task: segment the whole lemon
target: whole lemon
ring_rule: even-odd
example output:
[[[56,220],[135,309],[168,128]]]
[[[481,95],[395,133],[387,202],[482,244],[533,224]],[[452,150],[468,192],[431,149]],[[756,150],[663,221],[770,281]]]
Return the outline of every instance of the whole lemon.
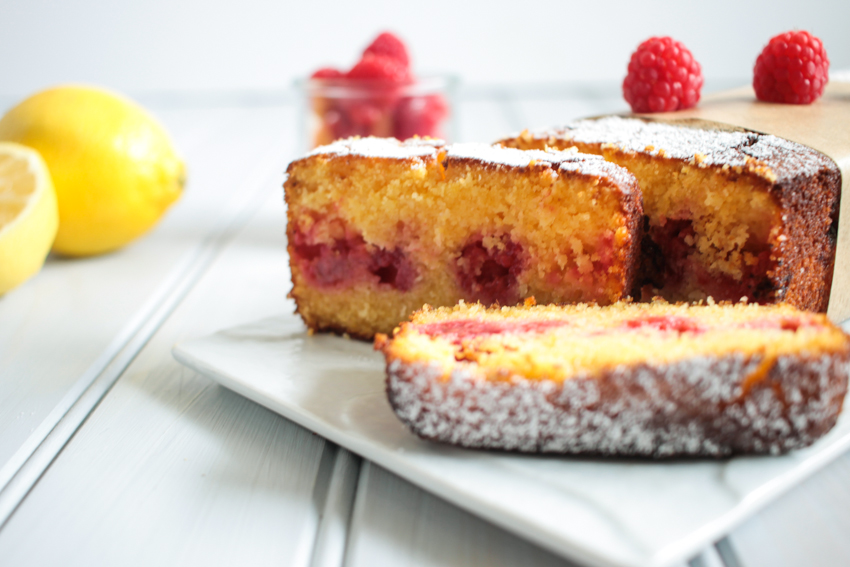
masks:
[[[185,168],[166,132],[156,119],[137,104],[120,95],[102,89],[85,86],[60,86],[36,94],[14,107],[0,121],[0,140],[16,142],[36,149],[47,164],[55,187],[59,213],[59,227],[53,246],[55,252],[72,256],[94,255],[118,249],[148,231],[181,194],[185,177]]]

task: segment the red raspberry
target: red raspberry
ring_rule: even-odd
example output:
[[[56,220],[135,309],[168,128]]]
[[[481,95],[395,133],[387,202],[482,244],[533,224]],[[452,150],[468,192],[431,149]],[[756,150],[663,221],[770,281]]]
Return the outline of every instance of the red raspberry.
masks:
[[[321,68],[313,73],[311,76],[312,79],[338,79],[344,77],[344,73],[334,68]]]
[[[632,54],[628,69],[628,73],[623,83],[623,93],[633,112],[666,112],[694,107],[699,100],[703,79],[700,65],[693,57],[690,51],[681,43],[669,37],[652,37],[639,45],[636,51]]]
[[[394,59],[406,67],[409,67],[409,58],[407,49],[403,42],[395,35],[388,32],[383,32],[364,50],[363,56],[372,55],[387,57]]]
[[[396,60],[389,57],[372,55],[365,55],[347,74],[347,78],[359,80],[376,80],[388,82],[396,82],[401,83],[410,81],[411,77],[410,71],[407,67]]]
[[[795,31],[778,35],[772,38],[757,59],[754,70],[753,86],[758,99],[762,101],[797,104],[810,104],[820,97],[828,80],[829,59],[821,41],[806,31]]]
[[[400,140],[406,139],[416,135],[421,136],[440,137],[441,133],[439,128],[444,119],[448,116],[448,104],[441,94],[407,97],[400,101],[395,112],[395,123],[393,136]]]

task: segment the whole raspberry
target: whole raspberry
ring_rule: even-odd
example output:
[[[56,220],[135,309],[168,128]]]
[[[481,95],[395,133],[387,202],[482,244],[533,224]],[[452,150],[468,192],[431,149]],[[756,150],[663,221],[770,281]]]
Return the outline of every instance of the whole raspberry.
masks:
[[[347,78],[361,80],[371,80],[401,83],[411,81],[411,75],[408,67],[402,64],[398,61],[390,57],[373,55],[365,55],[347,74]]]
[[[406,46],[398,37],[389,32],[383,32],[365,49],[363,56],[374,55],[388,57],[397,61],[406,67],[409,67],[409,58]]]
[[[344,73],[334,68],[321,68],[313,73],[311,76],[312,79],[338,79],[344,77]]]
[[[772,38],[757,59],[754,70],[753,86],[758,99],[762,101],[797,104],[810,104],[820,97],[828,80],[829,59],[821,41],[806,31],[784,32]]]
[[[640,44],[632,55],[628,68],[628,73],[623,83],[624,96],[634,112],[666,112],[694,107],[699,100],[703,79],[700,65],[693,57],[690,51],[681,43],[669,37],[653,37]]]

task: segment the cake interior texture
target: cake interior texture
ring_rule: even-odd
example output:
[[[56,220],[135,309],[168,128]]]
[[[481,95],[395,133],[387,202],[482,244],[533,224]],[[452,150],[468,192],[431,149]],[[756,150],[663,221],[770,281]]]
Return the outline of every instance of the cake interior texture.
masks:
[[[337,143],[290,164],[285,189],[288,212],[288,236],[293,282],[292,294],[305,321],[311,329],[337,331],[368,339],[378,332],[388,332],[423,304],[454,305],[460,300],[513,306],[532,294],[542,302],[596,302],[607,305],[628,295],[633,284],[641,218],[640,197],[632,175],[595,156],[582,156],[573,152],[525,152],[487,146],[442,146],[440,142],[416,141],[404,145],[394,140],[365,139]]]
[[[731,353],[773,361],[779,356],[803,354],[810,355],[845,352],[848,347],[847,336],[823,315],[799,311],[789,306],[727,305],[695,305],[654,303],[619,303],[606,307],[582,304],[566,306],[545,305],[488,309],[478,304],[462,304],[452,308],[424,309],[413,316],[410,323],[404,323],[391,348],[392,355],[405,360],[426,360],[443,368],[446,377],[458,366],[469,366],[482,379],[499,381],[521,376],[527,379],[560,381],[595,376],[618,367],[645,364],[668,365],[689,359],[724,356]]]
[[[646,300],[658,294],[671,301],[695,301],[712,297],[716,300],[737,301],[744,297],[753,302],[766,303],[788,302],[800,308],[823,312],[827,307],[834,264],[840,175],[833,161],[810,148],[771,136],[745,131],[648,122],[642,120],[610,117],[604,119],[579,121],[564,128],[519,135],[500,143],[517,148],[577,148],[582,152],[598,154],[634,173],[643,193],[646,219],[637,297]]]

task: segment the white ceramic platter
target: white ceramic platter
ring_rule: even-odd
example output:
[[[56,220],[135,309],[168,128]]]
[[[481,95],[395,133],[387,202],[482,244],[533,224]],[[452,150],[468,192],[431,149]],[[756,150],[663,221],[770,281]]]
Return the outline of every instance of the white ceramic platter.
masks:
[[[843,414],[835,428],[812,447],[780,457],[741,457],[725,460],[646,461],[537,456],[460,449],[419,440],[396,419],[384,395],[384,358],[366,343],[325,335],[309,336],[298,317],[288,314],[175,345],[173,353],[179,361],[239,393],[465,509],[552,550],[583,563],[602,566],[661,567],[685,560],[724,535],[743,519],[845,451],[850,444],[850,418]]]

